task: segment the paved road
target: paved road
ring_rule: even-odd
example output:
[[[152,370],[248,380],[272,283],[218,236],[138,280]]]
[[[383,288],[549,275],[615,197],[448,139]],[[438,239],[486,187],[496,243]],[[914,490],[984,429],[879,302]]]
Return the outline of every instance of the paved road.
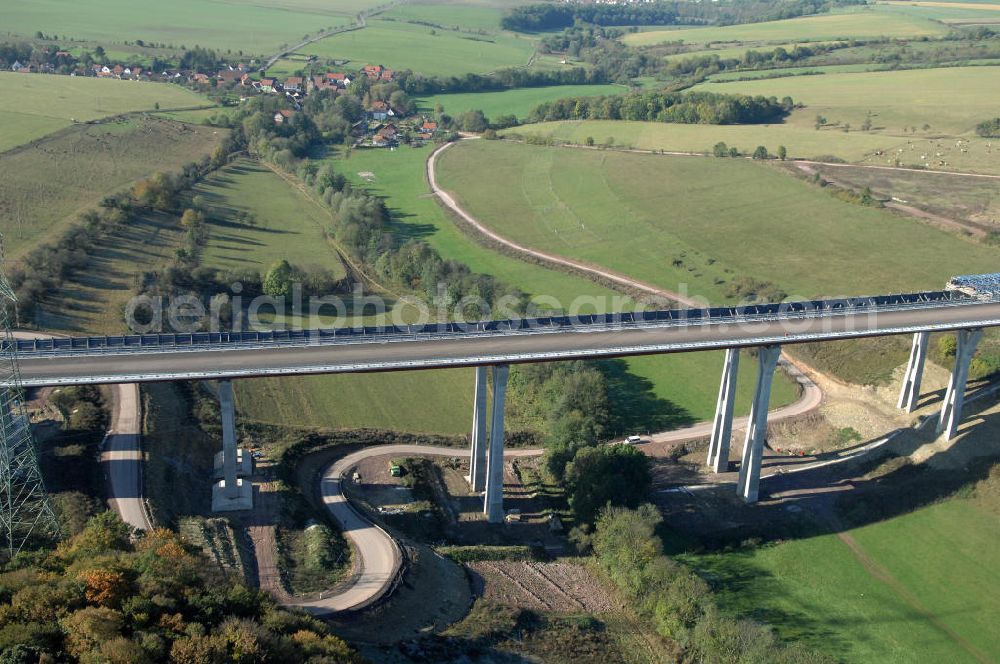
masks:
[[[812,411],[821,404],[823,397],[823,392],[813,381],[795,366],[789,362],[782,361],[783,369],[800,385],[801,393],[799,399],[792,403],[769,412],[768,419],[769,424],[804,415]],[[708,437],[712,434],[713,422],[707,421],[684,428],[652,434],[649,439],[655,443],[672,443]],[[748,422],[748,416],[733,419],[733,430],[744,429]]]
[[[363,372],[480,365],[502,363],[594,358],[756,346],[769,343],[795,343],[912,332],[926,330],[1000,325],[1000,302],[978,302],[970,304],[880,312],[877,316],[836,314],[793,321],[765,320],[676,325],[589,332],[576,329],[495,336],[469,334],[463,337],[389,341],[378,339],[359,343],[280,347],[257,349],[202,349],[173,352],[148,351],[125,354],[108,353],[59,357],[32,356],[22,352],[20,362],[22,379],[26,386],[84,383],[105,383],[324,373]]]
[[[152,526],[145,506],[142,485],[141,416],[139,388],[137,384],[111,384],[112,401],[111,424],[102,443],[101,463],[104,467],[108,485],[109,503],[126,523],[137,529],[151,530]],[[30,332],[15,331],[12,336],[19,339],[47,338],[53,335]]]
[[[134,383],[111,385],[114,396],[111,427],[107,433],[102,446],[101,462],[105,466],[109,485],[109,502],[125,522],[137,529],[151,530],[152,526],[144,502],[142,482],[143,456],[141,446],[141,415],[139,386]]]
[[[325,506],[353,545],[360,562],[360,571],[346,588],[334,595],[321,599],[290,603],[315,613],[329,613],[362,608],[379,598],[390,589],[400,568],[402,558],[399,546],[385,531],[373,524],[349,503],[342,490],[343,479],[350,469],[365,458],[387,455],[400,456],[427,455],[457,457],[469,457],[469,449],[411,445],[386,445],[368,447],[343,457],[327,467],[321,480],[321,495]],[[505,450],[505,457],[536,456],[543,452],[538,449]]]

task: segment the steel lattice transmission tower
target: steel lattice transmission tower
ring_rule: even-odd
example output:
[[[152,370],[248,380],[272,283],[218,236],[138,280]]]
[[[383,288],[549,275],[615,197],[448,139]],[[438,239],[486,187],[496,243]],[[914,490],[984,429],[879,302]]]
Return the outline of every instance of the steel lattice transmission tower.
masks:
[[[3,336],[0,340],[0,536],[9,556],[16,555],[28,542],[51,539],[58,534],[58,523],[47,496],[37,460],[36,449],[25,407],[24,395],[16,355],[16,346],[11,327],[11,317],[16,301],[16,296],[0,269],[0,322]],[[3,243],[0,235],[0,267],[3,262]]]

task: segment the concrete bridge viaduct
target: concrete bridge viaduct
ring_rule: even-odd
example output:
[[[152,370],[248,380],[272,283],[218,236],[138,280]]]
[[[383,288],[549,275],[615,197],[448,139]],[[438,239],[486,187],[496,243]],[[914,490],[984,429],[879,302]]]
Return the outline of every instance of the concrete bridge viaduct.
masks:
[[[737,491],[748,504],[757,501],[772,379],[783,344],[912,333],[913,345],[898,406],[912,412],[917,403],[930,332],[953,331],[958,335],[956,356],[937,430],[949,439],[955,436],[960,419],[970,363],[984,328],[1000,325],[1000,295],[980,286],[996,284],[997,274],[952,279],[978,279],[979,288],[748,306],[419,326],[326,330],[136,335],[3,341],[16,346],[23,386],[209,379],[220,380],[218,394],[222,411],[223,449],[217,457],[213,507],[220,511],[252,507],[251,458],[237,447],[231,379],[243,377],[408,370],[461,366],[474,367],[476,377],[471,432],[471,467],[469,480],[474,490],[484,492],[484,511],[492,523],[502,521],[504,410],[509,364],[720,349],[726,352],[707,462],[716,473],[728,469],[733,422],[733,404],[742,349],[755,349],[758,373],[742,454]]]

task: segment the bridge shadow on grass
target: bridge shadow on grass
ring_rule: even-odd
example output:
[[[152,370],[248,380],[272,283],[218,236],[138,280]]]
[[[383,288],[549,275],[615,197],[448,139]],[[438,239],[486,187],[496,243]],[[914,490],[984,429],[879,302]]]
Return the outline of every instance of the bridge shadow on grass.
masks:
[[[694,424],[695,419],[686,409],[655,394],[653,383],[646,378],[631,373],[627,363],[619,358],[595,362],[605,379],[611,407],[611,420],[609,426],[615,436],[633,433],[661,431],[677,428]]]
[[[971,495],[974,485],[985,480],[1000,484],[1000,478],[992,471],[1000,459],[1000,443],[996,442],[1000,425],[999,399],[994,395],[967,402],[958,437],[949,443],[938,439],[932,420],[923,429],[902,429],[894,439],[870,455],[842,463],[764,478],[760,484],[760,502],[749,506],[739,499],[732,482],[701,491],[657,493],[657,500],[672,528],[683,537],[672,543],[674,552],[723,549],[752,539],[762,542],[835,534],[898,517],[949,498]],[[909,456],[919,451],[925,462],[915,464]]]

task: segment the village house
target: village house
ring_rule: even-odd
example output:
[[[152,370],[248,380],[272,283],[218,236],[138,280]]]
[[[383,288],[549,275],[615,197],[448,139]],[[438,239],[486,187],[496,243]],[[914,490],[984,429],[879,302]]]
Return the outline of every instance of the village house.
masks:
[[[274,118],[274,122],[277,124],[283,124],[286,120],[290,120],[294,116],[295,112],[287,109],[283,109],[275,113]]]
[[[216,78],[223,83],[233,83],[242,79],[245,75],[242,71],[226,68],[228,69],[223,69],[218,72]]]
[[[398,132],[395,126],[391,124],[387,124],[379,129],[372,138],[372,145],[376,147],[385,147],[397,144]]]
[[[207,75],[203,73],[196,73],[192,75],[191,80],[196,83],[201,84],[207,85],[211,83],[211,78]]]
[[[393,80],[394,74],[394,70],[386,68],[381,65],[365,65],[362,70],[369,80],[374,80],[389,81]]]
[[[326,79],[329,84],[335,86],[340,89],[345,89],[351,84],[351,80],[347,74],[341,73],[328,72],[326,75]]]
[[[283,83],[283,88],[286,92],[290,92],[294,93],[303,91],[303,77],[294,76],[292,77],[288,77]]]
[[[267,93],[273,93],[276,91],[275,86],[275,80],[270,78],[266,78],[261,80],[259,86],[261,91]]]
[[[387,102],[378,100],[373,102],[368,110],[368,113],[372,120],[380,121],[384,121],[391,117],[395,117],[395,113]]]

